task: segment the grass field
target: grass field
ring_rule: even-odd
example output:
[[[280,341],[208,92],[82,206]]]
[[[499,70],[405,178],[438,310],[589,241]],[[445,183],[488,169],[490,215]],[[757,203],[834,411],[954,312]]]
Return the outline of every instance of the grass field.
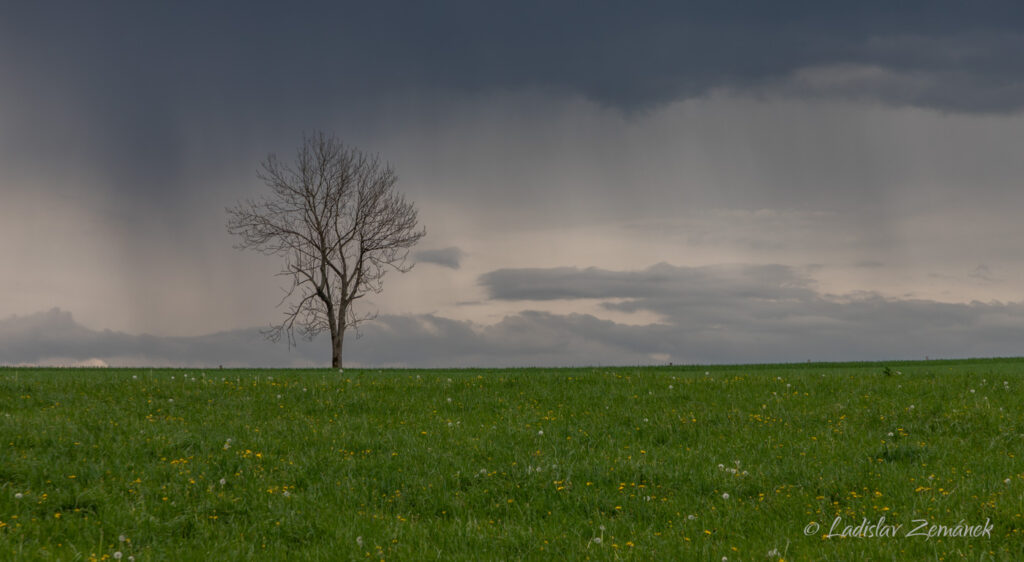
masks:
[[[392,559],[397,560],[631,559],[636,560],[1024,560],[1024,359],[864,364],[488,370],[309,371],[8,368],[0,371],[0,559],[27,560],[286,560]],[[845,529],[875,536],[838,537]]]

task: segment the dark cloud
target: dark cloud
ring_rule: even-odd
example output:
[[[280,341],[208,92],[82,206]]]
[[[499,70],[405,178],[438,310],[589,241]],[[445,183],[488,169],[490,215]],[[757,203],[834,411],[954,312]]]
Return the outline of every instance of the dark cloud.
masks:
[[[146,335],[133,335],[106,330],[94,330],[78,324],[67,310],[53,309],[46,312],[0,320],[0,365],[31,364],[81,364],[96,360],[114,366],[241,366],[296,367],[329,364],[329,347],[323,342],[316,346],[304,343],[290,350],[285,344],[276,345],[266,341],[258,329],[236,330],[196,337],[161,337]]]
[[[798,274],[794,268],[780,265],[755,265],[679,267],[661,263],[640,271],[612,271],[596,268],[501,269],[482,275],[479,282],[489,293],[491,298],[502,300],[543,300],[588,298],[593,299],[669,299],[682,305],[697,304],[723,304],[736,299],[750,299],[773,300],[799,298],[814,294],[809,288],[810,280]]]
[[[184,106],[210,116],[283,110],[311,117],[334,101],[368,101],[383,92],[463,91],[537,89],[572,93],[628,109],[701,94],[718,87],[750,88],[803,69],[840,64],[876,66],[898,76],[924,75],[928,84],[877,93],[884,99],[961,110],[1000,110],[1021,108],[1019,85],[1024,63],[1006,53],[1019,52],[1024,9],[1012,1],[979,5],[954,2],[859,2],[851,4],[786,2],[736,4],[657,2],[583,5],[534,1],[517,2],[499,9],[474,1],[423,2],[306,3],[285,7],[269,2],[251,2],[244,5],[183,3],[165,6],[125,4],[45,6],[25,3],[8,11],[0,28],[4,46],[35,86],[66,88],[109,118],[108,133],[131,136],[138,119],[172,133],[173,121],[153,121],[160,115],[173,115]]]
[[[879,360],[903,358],[1006,356],[1016,354],[1024,337],[1024,303],[945,303],[920,299],[892,299],[869,293],[832,296],[819,294],[796,270],[782,266],[742,266],[727,268],[684,268],[661,264],[641,271],[618,272],[596,269],[505,270],[488,275],[486,286],[507,299],[544,300],[582,298],[607,299],[606,307],[623,311],[651,311],[663,316],[660,322],[644,325],[628,325],[585,314],[556,314],[540,311],[521,311],[488,326],[431,315],[384,315],[364,327],[362,337],[346,344],[349,365],[437,367],[691,363],[742,363],[817,360]],[[257,330],[242,330],[192,338],[160,338],[86,329],[74,322],[68,312],[56,311],[0,321],[0,364],[102,361],[112,365],[257,366],[327,365],[326,344],[322,338],[293,350],[264,341]]]
[[[421,263],[429,263],[453,269],[460,269],[461,261],[465,254],[459,247],[447,247],[447,248],[426,250],[422,250],[415,252],[414,257],[415,261]]]

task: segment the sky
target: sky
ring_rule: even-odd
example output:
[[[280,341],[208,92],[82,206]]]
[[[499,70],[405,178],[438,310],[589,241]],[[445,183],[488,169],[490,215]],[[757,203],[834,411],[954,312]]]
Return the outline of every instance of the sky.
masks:
[[[258,332],[283,315],[279,259],[237,250],[225,227],[227,206],[266,192],[255,172],[268,153],[290,159],[306,133],[322,129],[393,164],[399,188],[416,206],[427,234],[413,252],[414,270],[390,275],[365,307],[379,316],[346,344],[346,364],[365,366],[610,365],[907,359],[1019,355],[1024,338],[1024,222],[1024,56],[1024,8],[1015,2],[831,2],[488,3],[437,2],[292,3],[24,3],[3,9],[0,36],[0,364],[298,366],[330,364],[330,347],[323,339],[293,347],[264,341]]]

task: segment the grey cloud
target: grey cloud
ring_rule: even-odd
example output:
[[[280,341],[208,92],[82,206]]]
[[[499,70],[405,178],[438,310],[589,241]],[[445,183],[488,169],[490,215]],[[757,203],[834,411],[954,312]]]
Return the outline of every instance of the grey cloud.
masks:
[[[812,294],[809,288],[811,281],[799,275],[793,267],[778,265],[751,265],[680,267],[660,263],[641,271],[611,271],[597,268],[501,269],[482,275],[479,282],[495,300],[545,300],[587,298],[607,299],[668,298],[681,304],[719,302],[724,299],[742,298],[761,299],[787,299],[805,297]]]
[[[681,362],[722,362],[866,359],[913,357],[1014,355],[1024,337],[1024,303],[947,303],[916,299],[889,299],[869,292],[830,297],[814,291],[812,282],[793,268],[782,266],[737,266],[729,268],[685,268],[662,264],[640,272],[617,272],[595,269],[501,270],[484,276],[482,282],[496,298],[531,300],[582,298],[605,298],[607,308],[625,311],[647,310],[664,316],[664,324],[623,328],[632,335],[630,350],[666,354]],[[598,331],[607,339],[607,328]]]
[[[134,335],[106,330],[94,330],[77,323],[70,312],[56,309],[24,316],[13,316],[0,321],[0,365],[35,364],[77,364],[95,360],[114,366],[162,366],[205,367],[226,366],[302,367],[329,364],[329,347],[325,344],[301,343],[290,351],[285,344],[275,345],[265,340],[258,329],[228,331],[197,337],[162,337],[147,335]]]
[[[1020,91],[1005,85],[1019,83],[1023,64],[1005,53],[1018,52],[1024,10],[1015,2],[987,2],[984,7],[955,2],[860,2],[852,4],[784,2],[719,5],[711,2],[688,3],[566,4],[524,0],[499,10],[476,2],[452,1],[424,3],[332,3],[284,10],[269,2],[248,2],[243,14],[233,6],[178,3],[173,8],[106,5],[107,9],[70,3],[59,10],[26,3],[8,11],[0,27],[4,50],[18,56],[26,67],[52,68],[52,74],[23,72],[35,85],[76,90],[90,108],[116,120],[112,134],[126,141],[133,134],[121,125],[173,112],[182,102],[205,114],[256,114],[277,110],[285,99],[298,115],[311,116],[334,100],[367,101],[382,92],[406,90],[488,91],[531,88],[577,94],[618,107],[633,108],[702,94],[716,87],[752,88],[804,68],[850,63],[892,69],[894,73],[953,77],[959,96],[943,95],[944,83],[933,84],[910,100],[938,107],[969,110],[1019,109]]]
[[[448,247],[441,249],[422,250],[415,252],[414,257],[415,261],[423,263],[429,263],[453,269],[460,269],[461,261],[465,254],[459,247]]]
[[[785,266],[740,266],[720,268],[686,268],[660,264],[641,271],[617,272],[598,269],[502,270],[489,275],[487,288],[506,299],[537,301],[579,298],[607,299],[606,307],[629,311],[656,311],[664,320],[649,325],[628,325],[585,314],[560,314],[526,309],[489,326],[432,315],[384,315],[364,327],[363,336],[346,345],[348,365],[356,366],[470,367],[474,366],[593,365],[675,363],[741,363],[816,360],[879,360],[904,358],[1010,356],[1018,353],[1024,337],[1024,303],[944,303],[931,300],[886,298],[869,292],[836,296],[819,294],[799,271]],[[76,362],[99,361],[113,365],[146,364],[194,366],[290,366],[327,364],[327,345],[322,339],[293,350],[264,341],[257,330],[242,330],[189,338],[163,338],[90,330],[75,323],[68,312],[56,311],[0,321],[0,364],[52,363],[56,357]]]

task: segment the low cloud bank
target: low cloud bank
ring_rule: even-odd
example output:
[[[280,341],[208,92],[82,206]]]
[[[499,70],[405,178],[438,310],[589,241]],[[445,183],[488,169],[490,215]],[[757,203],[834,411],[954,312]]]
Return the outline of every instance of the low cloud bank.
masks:
[[[649,325],[626,325],[588,315],[524,310],[489,326],[432,315],[386,315],[364,326],[360,339],[348,338],[346,363],[352,366],[456,367],[686,363],[732,363],[819,360],[879,360],[901,358],[1009,356],[1019,354],[1024,337],[1024,303],[956,303],[885,298],[877,294],[825,295],[816,291],[812,280],[788,266],[681,267],[659,264],[640,271],[565,268],[496,270],[479,278],[492,299],[529,303],[582,298],[608,300],[602,305],[609,309],[656,312],[663,320]],[[88,329],[75,321],[69,311],[55,310],[0,320],[0,364],[60,364],[258,367],[300,367],[329,365],[329,347],[323,337],[294,347],[267,342],[256,328],[186,338],[158,337]]]

